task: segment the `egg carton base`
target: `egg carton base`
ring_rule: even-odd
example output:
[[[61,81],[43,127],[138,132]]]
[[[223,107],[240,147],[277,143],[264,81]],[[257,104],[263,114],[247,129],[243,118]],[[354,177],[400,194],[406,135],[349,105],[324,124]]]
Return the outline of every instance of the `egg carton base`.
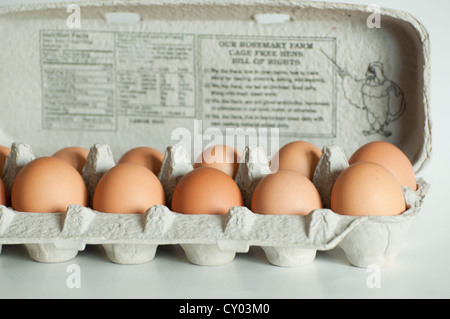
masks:
[[[273,265],[283,267],[296,267],[305,266],[311,264],[315,260],[316,256],[317,250],[315,249],[292,247],[276,247],[264,246],[260,248],[262,248],[268,261]]]
[[[151,262],[155,259],[158,245],[126,244],[99,244],[104,250],[108,261],[116,264],[127,265],[134,265],[143,264]],[[217,245],[211,244],[179,244],[183,251],[188,262],[195,265],[204,266],[218,266],[232,263],[235,259],[238,252],[234,251],[221,251]],[[310,265],[315,261],[318,250],[314,249],[293,247],[278,247],[262,246],[261,248],[268,262],[272,265],[280,267],[300,267]],[[344,252],[347,260],[350,265],[360,268],[366,268],[372,265],[376,265],[380,267],[385,267],[389,266],[395,262],[399,253],[399,249],[392,249],[387,253],[382,251],[376,252],[372,251],[369,253],[363,249],[353,248],[347,249],[344,245],[340,245]],[[74,259],[79,255],[80,250],[61,249],[52,244],[24,244],[31,260],[41,263],[63,263]]]
[[[157,249],[158,245],[144,244],[101,244],[106,253],[107,258],[112,262],[118,264],[130,265],[147,263],[153,260],[155,256]]]
[[[73,259],[77,256],[79,251],[77,250],[63,249],[59,249],[52,244],[25,244],[26,249],[31,259],[37,262],[44,263],[59,263],[68,261]]]
[[[32,259],[44,263],[63,262],[75,258],[78,252],[84,250],[86,244],[102,245],[110,262],[121,264],[136,264],[149,262],[154,259],[158,245],[169,244],[180,244],[189,262],[198,265],[222,265],[234,260],[236,253],[248,251],[250,246],[260,246],[271,264],[284,267],[302,266],[314,262],[317,250],[330,250],[338,246],[344,250],[349,261],[353,266],[364,267],[371,264],[388,265],[394,261],[405,238],[411,219],[418,214],[429,185],[420,178],[418,191],[403,189],[408,208],[402,215],[391,217],[360,217],[339,215],[326,208],[313,211],[308,216],[262,215],[253,213],[246,207],[234,207],[225,215],[186,215],[173,212],[166,206],[154,206],[144,215],[108,214],[94,211],[89,208],[72,205],[63,214],[17,212],[7,207],[0,207],[0,244],[25,244]],[[330,192],[338,174],[348,166],[348,162],[341,148],[334,144],[323,148],[323,154],[316,169],[313,182],[318,189],[325,203],[329,203]],[[252,192],[258,181],[270,172],[269,164],[261,148],[248,146],[243,153],[244,162],[240,166],[236,181],[243,193],[246,203],[250,202]],[[174,146],[167,149],[159,177],[169,199],[178,180],[193,168],[183,147]],[[96,144],[91,148],[85,168],[82,174],[91,195],[102,175],[115,164],[109,146]],[[21,168],[34,158],[31,146],[14,142],[2,176],[10,187]]]
[[[94,246],[100,246],[104,249],[107,260],[115,264],[128,265],[132,265],[143,264],[151,262],[155,259],[157,249],[159,245],[133,244],[99,244]],[[235,251],[222,251],[217,244],[179,244],[188,262],[195,265],[204,266],[218,266],[228,264],[233,262],[239,252]],[[310,264],[315,260],[317,250],[313,249],[293,247],[278,247],[262,246],[261,248],[270,264],[281,267],[298,267]],[[75,259],[81,250],[77,250],[58,248],[53,244],[24,244],[31,260],[41,263],[63,263]]]
[[[340,242],[339,246],[343,249],[348,260],[353,266],[365,268],[371,265],[377,265],[381,267],[385,267],[394,263],[398,255],[405,240],[410,227],[411,221],[400,223],[378,223],[368,221],[350,233]]]

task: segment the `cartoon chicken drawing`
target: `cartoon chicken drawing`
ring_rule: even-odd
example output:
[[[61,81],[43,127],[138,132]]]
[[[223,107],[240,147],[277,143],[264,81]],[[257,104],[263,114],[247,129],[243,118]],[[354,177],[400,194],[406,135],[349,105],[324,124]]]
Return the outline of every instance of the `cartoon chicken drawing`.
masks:
[[[353,76],[346,70],[340,67],[332,60],[327,56],[337,67],[337,71],[342,80],[342,85],[344,96],[349,103],[366,112],[366,117],[369,125],[368,129],[363,131],[364,136],[379,134],[388,137],[393,133],[387,129],[390,123],[399,119],[403,114],[406,108],[406,102],[404,94],[399,86],[385,76],[383,63],[375,62],[370,63],[363,79],[358,79]]]

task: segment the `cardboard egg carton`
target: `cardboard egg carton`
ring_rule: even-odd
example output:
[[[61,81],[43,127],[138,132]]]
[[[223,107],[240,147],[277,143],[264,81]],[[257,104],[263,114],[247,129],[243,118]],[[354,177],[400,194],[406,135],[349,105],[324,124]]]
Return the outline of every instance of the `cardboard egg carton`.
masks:
[[[270,263],[280,266],[299,266],[313,262],[318,251],[341,247],[352,265],[363,267],[371,264],[388,265],[395,260],[412,221],[419,213],[429,186],[423,179],[418,179],[418,191],[403,188],[408,209],[401,215],[393,217],[358,217],[337,215],[329,209],[331,189],[337,177],[348,165],[346,156],[358,147],[374,140],[386,140],[400,147],[409,158],[417,175],[431,160],[430,61],[429,37],[425,28],[417,19],[406,12],[360,5],[298,0],[222,0],[220,5],[209,0],[151,0],[100,0],[95,2],[75,1],[82,18],[81,28],[70,26],[77,16],[69,13],[67,3],[53,3],[0,7],[0,48],[0,64],[2,71],[0,97],[2,108],[0,145],[13,145],[2,177],[9,191],[19,170],[37,156],[50,153],[63,145],[85,145],[93,140],[108,142],[92,146],[82,175],[91,198],[101,176],[115,164],[114,157],[135,145],[149,145],[161,151],[174,142],[169,138],[180,128],[196,134],[209,128],[242,127],[248,120],[251,127],[273,127],[276,112],[266,107],[267,119],[257,117],[259,103],[287,100],[285,111],[299,111],[298,120],[280,119],[279,147],[297,139],[304,139],[324,150],[313,179],[326,208],[313,211],[308,216],[258,215],[249,210],[252,194],[259,180],[271,171],[263,148],[252,145],[246,147],[236,180],[244,199],[245,207],[234,207],[225,215],[185,215],[170,211],[170,200],[178,180],[193,168],[190,154],[178,144],[167,148],[160,178],[167,197],[167,206],[154,206],[142,215],[105,214],[76,204],[59,214],[19,212],[0,205],[0,245],[25,244],[32,259],[41,262],[60,262],[72,259],[88,245],[102,245],[112,263],[133,264],[152,261],[159,245],[181,245],[189,261],[201,265],[215,265],[231,262],[238,253],[246,253],[252,245],[262,247]],[[305,98],[305,91],[296,87],[274,89],[277,99],[260,95],[259,86],[272,84],[269,80],[253,79],[248,89],[231,89],[233,78],[222,83],[212,76],[212,68],[225,77],[229,71],[253,74],[264,71],[280,74],[293,72],[292,77],[300,83],[319,79]],[[230,45],[242,43],[247,52],[256,55],[258,48],[252,46],[263,42],[273,46],[277,57],[300,63],[295,65],[247,63],[244,56],[234,59],[229,53]],[[184,59],[172,67],[180,76],[162,79],[169,89],[159,95],[142,87],[150,69],[166,68],[174,62],[172,53],[181,46]],[[255,98],[227,99],[227,105],[236,109],[235,120],[228,119],[229,114],[216,108],[210,84],[230,86],[218,93],[255,93]],[[168,96],[184,97],[184,102],[151,106],[146,99],[163,100]],[[386,122],[374,127],[369,110],[387,114]],[[393,106],[400,107],[401,113],[392,118],[387,112]],[[127,91],[128,86],[144,93],[137,99]],[[122,14],[134,21],[120,21]],[[194,120],[201,120],[204,126],[199,128]],[[168,48],[161,51],[161,38]],[[304,72],[318,75],[310,79]],[[136,83],[128,83],[131,74]],[[80,98],[81,106],[72,102]],[[298,54],[287,58],[283,54]],[[180,78],[187,83],[177,84]],[[242,105],[251,105],[239,111]]]
[[[191,263],[199,265],[219,265],[232,262],[237,253],[246,253],[252,245],[263,248],[268,261],[273,265],[289,267],[306,265],[314,261],[317,251],[331,250],[339,246],[344,250],[350,264],[363,268],[373,263],[383,267],[395,261],[411,222],[420,211],[421,205],[429,186],[424,180],[418,179],[418,191],[403,187],[407,209],[403,214],[393,217],[359,217],[338,215],[327,208],[333,184],[337,177],[348,165],[344,152],[339,146],[330,145],[323,148],[323,154],[316,169],[313,181],[322,197],[325,208],[312,211],[308,216],[276,215],[262,215],[253,213],[248,209],[253,191],[260,179],[270,172],[269,163],[263,149],[257,146],[247,146],[235,180],[242,192],[245,207],[232,207],[226,215],[187,215],[174,212],[169,209],[171,196],[178,180],[193,169],[187,150],[178,144],[167,148],[159,178],[164,188],[168,201],[168,207],[159,205],[149,208],[145,214],[112,214],[99,212],[87,207],[70,205],[65,213],[50,213],[18,212],[9,207],[0,206],[0,245],[24,244],[33,260],[46,263],[67,261],[73,258],[88,245],[102,245],[110,262],[122,264],[138,264],[154,260],[158,245],[180,245]],[[82,175],[91,199],[98,181],[106,171],[115,165],[110,146],[97,144],[91,147]],[[13,143],[2,177],[9,191],[17,174],[24,165],[35,158],[31,146],[21,143]]]

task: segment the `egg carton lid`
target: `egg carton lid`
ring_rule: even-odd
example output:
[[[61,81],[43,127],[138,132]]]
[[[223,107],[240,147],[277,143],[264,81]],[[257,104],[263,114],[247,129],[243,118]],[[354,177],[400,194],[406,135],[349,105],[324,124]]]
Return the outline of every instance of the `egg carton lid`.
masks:
[[[9,145],[17,140],[31,144],[37,156],[48,154],[68,145],[89,147],[95,143],[108,144],[115,157],[136,146],[148,145],[164,151],[167,145],[174,145],[173,136],[177,129],[186,128],[192,135],[204,133],[211,127],[279,128],[278,147],[294,140],[307,140],[320,148],[332,144],[340,145],[348,155],[365,143],[375,140],[386,140],[400,147],[412,162],[417,174],[429,162],[432,152],[429,96],[430,58],[428,33],[423,25],[414,17],[402,11],[367,6],[324,2],[251,0],[242,1],[182,0],[161,1],[127,0],[103,0],[92,2],[50,3],[0,7],[0,47],[7,48],[0,51],[0,103],[2,107],[0,144]],[[265,86],[269,94],[261,94]],[[208,142],[204,134],[200,142]],[[196,120],[202,121],[200,129]]]

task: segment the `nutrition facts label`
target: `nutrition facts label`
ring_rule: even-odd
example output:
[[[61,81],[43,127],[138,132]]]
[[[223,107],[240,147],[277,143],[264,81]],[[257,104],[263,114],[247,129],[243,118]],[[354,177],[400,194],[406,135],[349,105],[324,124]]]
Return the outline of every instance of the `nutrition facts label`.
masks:
[[[194,117],[196,113],[195,98],[194,55],[194,37],[190,35],[179,35],[123,32],[71,31],[41,31],[40,37],[41,45],[41,64],[43,99],[43,127],[49,129],[59,129],[117,130],[117,116],[127,116],[131,118],[162,117]]]
[[[42,88],[42,121],[44,129],[62,129],[119,131],[119,119],[129,118],[128,123],[150,123],[156,119],[203,119],[203,127],[280,128],[280,134],[290,136],[333,137],[336,131],[336,74],[334,63],[336,52],[336,38],[328,38],[248,36],[227,36],[217,35],[65,30],[41,30],[40,37]]]
[[[194,66],[194,37],[189,35],[123,33],[116,33],[116,57],[117,103],[119,115],[136,116],[146,116],[191,117],[195,116],[195,89]]]
[[[114,38],[98,33],[93,33],[58,31],[41,31],[41,67],[43,98],[42,116],[44,128],[53,129],[61,128],[74,129],[113,130],[116,126],[114,101],[115,87],[114,70],[115,66],[114,51]]]

